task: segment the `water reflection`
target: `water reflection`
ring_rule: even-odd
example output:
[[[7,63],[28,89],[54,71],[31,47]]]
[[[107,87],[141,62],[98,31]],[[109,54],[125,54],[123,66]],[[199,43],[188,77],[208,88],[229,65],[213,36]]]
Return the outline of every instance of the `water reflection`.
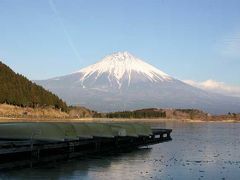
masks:
[[[134,166],[134,163],[139,162],[140,164],[148,158],[151,152],[151,148],[139,148],[141,149],[136,149],[130,152],[120,153],[116,153],[101,155],[95,155],[84,157],[79,158],[71,159],[67,161],[53,162],[36,167],[32,168],[27,168],[19,170],[10,170],[4,173],[2,172],[0,176],[1,180],[5,178],[9,179],[13,178],[14,179],[47,179],[51,176],[51,179],[89,179],[96,178],[100,179],[105,177],[104,173],[101,172],[115,171],[119,171],[123,170],[123,176],[125,173],[129,174],[131,170],[129,167],[132,165]],[[128,167],[123,167],[125,166],[123,162],[127,162],[125,161],[129,162]],[[113,178],[117,178],[115,174]],[[106,176],[107,179],[111,176]]]

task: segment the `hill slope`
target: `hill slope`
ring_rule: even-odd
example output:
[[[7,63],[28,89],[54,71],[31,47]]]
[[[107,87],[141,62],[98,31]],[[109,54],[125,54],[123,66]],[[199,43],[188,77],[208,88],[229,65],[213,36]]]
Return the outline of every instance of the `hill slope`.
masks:
[[[40,86],[28,80],[28,79],[21,75],[16,73],[7,66],[0,61],[0,103],[4,103],[25,107],[40,107],[51,106],[64,111],[67,111],[67,106],[65,102],[64,102],[55,95],[52,93],[46,90]]]

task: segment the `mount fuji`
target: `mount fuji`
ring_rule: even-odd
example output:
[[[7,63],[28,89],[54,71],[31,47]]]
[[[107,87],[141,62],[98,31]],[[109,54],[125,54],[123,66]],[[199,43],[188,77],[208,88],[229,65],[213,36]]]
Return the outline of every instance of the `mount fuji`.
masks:
[[[240,112],[240,98],[230,97],[217,94],[205,91],[189,85],[181,81],[174,78],[149,64],[127,52],[118,52],[105,57],[100,61],[96,63],[71,74],[46,80],[36,81],[36,83],[57,94],[69,104],[74,105],[80,105],[102,112],[118,111],[131,110],[143,108],[194,108],[203,110],[210,113],[217,114],[232,112]]]

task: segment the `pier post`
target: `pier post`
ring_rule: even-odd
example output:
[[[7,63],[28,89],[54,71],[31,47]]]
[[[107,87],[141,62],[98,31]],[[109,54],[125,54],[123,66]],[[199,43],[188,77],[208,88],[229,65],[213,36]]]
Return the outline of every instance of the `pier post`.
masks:
[[[115,137],[115,148],[118,148],[119,146],[118,141],[118,137]]]
[[[171,139],[170,132],[168,132],[167,135],[167,139]]]
[[[95,144],[95,150],[98,151],[99,150],[101,146],[101,142],[100,141],[96,141]]]
[[[69,145],[69,153],[73,153],[75,151],[75,147],[74,143],[70,142]]]

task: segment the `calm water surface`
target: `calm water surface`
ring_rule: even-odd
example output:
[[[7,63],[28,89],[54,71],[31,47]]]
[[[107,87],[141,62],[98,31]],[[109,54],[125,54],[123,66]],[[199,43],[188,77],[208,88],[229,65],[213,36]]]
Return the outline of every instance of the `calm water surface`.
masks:
[[[4,172],[0,172],[0,179],[91,179],[95,180],[116,179],[198,179],[240,179],[240,123],[182,123],[171,122],[167,123],[152,124],[156,127],[167,128],[173,128],[172,136],[173,140],[165,143],[152,146],[148,148],[143,148],[133,152],[117,154],[106,156],[94,156],[86,158],[76,159],[48,165],[43,167],[21,169]]]

